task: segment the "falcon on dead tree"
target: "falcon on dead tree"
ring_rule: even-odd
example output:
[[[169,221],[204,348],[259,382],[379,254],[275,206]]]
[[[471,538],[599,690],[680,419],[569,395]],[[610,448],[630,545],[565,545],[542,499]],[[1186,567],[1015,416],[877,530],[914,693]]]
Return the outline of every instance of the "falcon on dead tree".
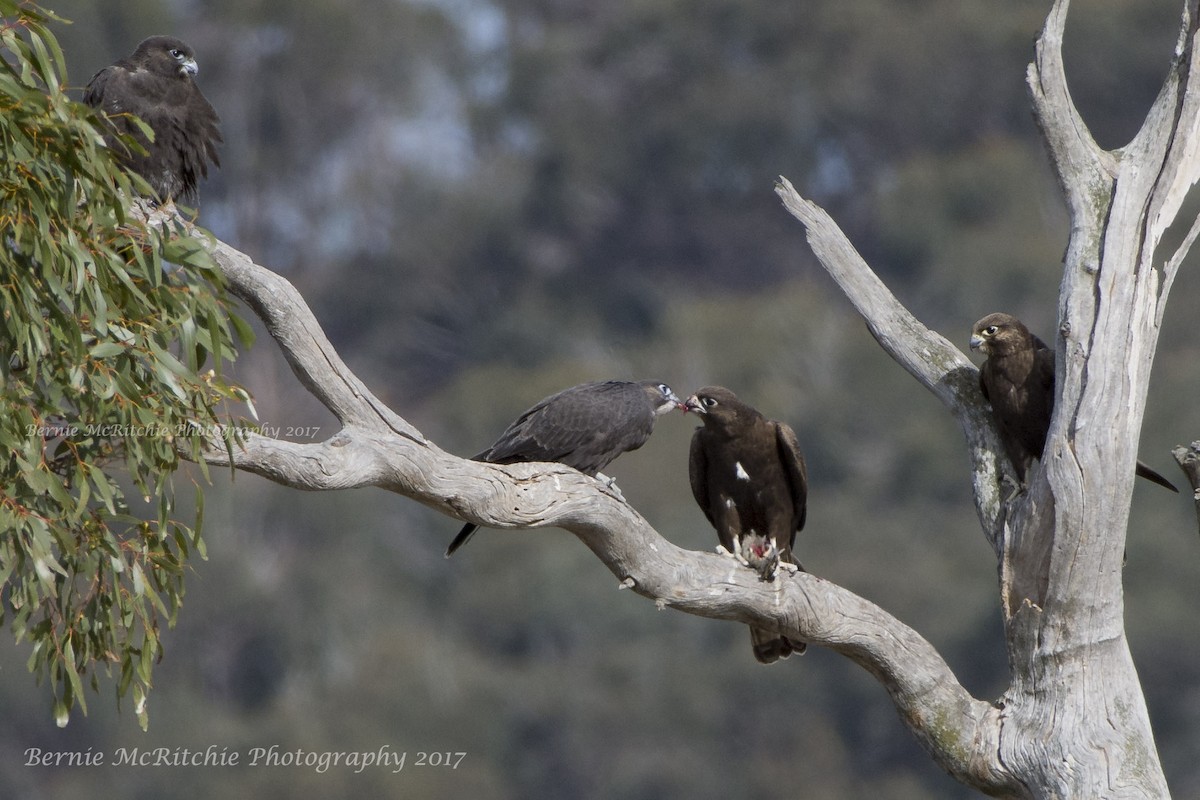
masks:
[[[690,452],[689,477],[694,498],[714,528],[724,550],[758,571],[763,580],[772,580],[779,564],[793,565],[792,570],[802,568],[792,555],[795,537],[805,524],[807,501],[807,479],[805,463],[794,431],[787,424],[769,419],[739,399],[727,388],[713,386],[700,389],[686,401],[686,410],[698,414],[702,423],[693,436]],[[784,637],[772,630],[750,627],[754,656],[765,665],[806,649],[806,643]]]
[[[1034,459],[1040,459],[1044,450],[1055,401],[1055,353],[1017,318],[1003,313],[993,313],[979,320],[974,326],[969,347],[983,351],[987,358],[980,368],[980,387],[983,395],[990,403],[1003,445],[1021,483],[1025,483],[1027,470]],[[1176,492],[1176,486],[1139,460],[1134,468],[1137,475]]]
[[[590,476],[599,477],[611,485],[613,481],[598,473],[622,453],[640,448],[649,438],[658,417],[683,405],[668,385],[659,381],[607,381],[586,383],[569,388],[543,399],[518,417],[490,447],[475,456],[471,460],[500,464],[527,462],[560,462]],[[464,544],[479,527],[468,522],[445,551],[447,558]]]

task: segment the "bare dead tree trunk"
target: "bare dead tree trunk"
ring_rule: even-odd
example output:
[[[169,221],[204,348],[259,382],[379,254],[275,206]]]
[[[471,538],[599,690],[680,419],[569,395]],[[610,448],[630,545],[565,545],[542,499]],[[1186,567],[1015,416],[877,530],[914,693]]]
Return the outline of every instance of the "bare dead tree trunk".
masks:
[[[495,528],[561,527],[577,535],[626,587],[660,604],[701,616],[751,623],[840,652],[879,679],[906,724],[939,765],[961,782],[991,795],[1018,798],[1163,798],[1169,796],[1124,630],[1121,570],[1137,446],[1151,365],[1169,288],[1200,226],[1197,222],[1177,251],[1164,259],[1156,251],[1199,173],[1200,84],[1195,81],[1196,0],[1188,0],[1172,70],[1138,137],[1119,152],[1098,149],[1069,98],[1060,56],[1068,0],[1058,0],[1050,13],[1028,76],[1036,111],[1070,208],[1072,228],[1060,298],[1056,412],[1042,466],[1032,473],[1028,491],[1005,503],[998,479],[1010,469],[977,384],[977,370],[958,348],[917,321],[880,282],[830,217],[782,179],[777,190],[787,209],[805,225],[811,246],[889,354],[943,402],[962,427],[971,456],[977,514],[997,557],[1012,684],[998,702],[973,699],[929,642],[874,604],[810,573],[782,574],[770,584],[725,557],[683,550],[662,539],[641,516],[600,482],[557,464],[490,465],[449,456],[374,397],[337,356],[302,298],[288,282],[220,241],[209,245],[231,288],[262,319],[303,385],[337,417],[343,428],[325,443],[294,443],[250,433],[230,453],[216,435],[206,457],[299,489],[376,486],[405,495],[453,516]]]
[[[1095,143],[1070,99],[1060,53],[1068,3],[1060,0],[1049,14],[1028,77],[1037,116],[1068,202],[1072,226],[1059,302],[1055,415],[1041,469],[1033,474],[1028,491],[998,508],[993,490],[994,446],[979,454],[978,420],[963,419],[975,457],[977,506],[1000,561],[1002,602],[1012,681],[1002,700],[998,759],[1032,797],[1168,797],[1140,685],[1125,638],[1121,573],[1137,449],[1151,367],[1169,289],[1200,225],[1198,220],[1178,250],[1164,259],[1157,247],[1199,174],[1200,86],[1195,85],[1196,4],[1187,2],[1173,68],[1137,137],[1121,151],[1104,152]],[[828,224],[785,183],[779,188],[786,204],[820,241],[829,238]],[[854,300],[862,266],[849,269],[814,241],[816,254]],[[877,333],[897,330],[862,300],[854,301]]]

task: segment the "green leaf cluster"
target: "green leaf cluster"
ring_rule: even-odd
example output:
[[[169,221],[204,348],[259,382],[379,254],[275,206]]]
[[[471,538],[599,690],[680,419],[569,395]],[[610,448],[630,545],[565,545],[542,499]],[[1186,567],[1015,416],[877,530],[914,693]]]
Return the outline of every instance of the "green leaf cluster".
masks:
[[[0,242],[0,453],[0,618],[33,647],[27,667],[53,689],[55,718],[63,726],[76,703],[86,712],[83,684],[99,689],[98,668],[115,675],[118,698],[131,693],[143,727],[153,665],[162,657],[160,626],[174,621],[183,601],[185,567],[193,553],[204,557],[201,489],[196,487],[194,520],[179,520],[172,477],[184,456],[194,460],[207,436],[217,431],[219,407],[238,390],[221,377],[221,365],[234,358],[245,325],[234,317],[204,242],[181,220],[154,227],[135,213],[137,179],[122,170],[102,139],[103,121],[90,109],[66,97],[63,54],[47,25],[54,17],[31,3],[0,0]],[[141,503],[132,508],[126,493],[135,492]]]

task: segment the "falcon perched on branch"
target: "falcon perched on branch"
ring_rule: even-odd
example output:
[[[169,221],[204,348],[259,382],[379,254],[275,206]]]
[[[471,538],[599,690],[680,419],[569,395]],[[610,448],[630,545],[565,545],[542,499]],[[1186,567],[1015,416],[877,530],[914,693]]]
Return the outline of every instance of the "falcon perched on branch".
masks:
[[[723,387],[705,387],[687,399],[686,409],[699,415],[703,425],[696,430],[691,443],[689,473],[693,495],[704,514],[716,530],[723,549],[758,571],[763,580],[772,580],[780,563],[802,568],[792,555],[795,538],[806,522],[807,480],[805,463],[794,431],[786,424],[768,419]],[[806,649],[806,643],[786,638],[771,630],[751,627],[751,637],[755,658],[765,665]]]
[[[1044,450],[1055,401],[1055,354],[1019,320],[1009,314],[993,313],[975,323],[969,347],[982,351],[988,358],[980,367],[980,388],[985,398],[990,402],[1001,440],[1022,484],[1033,458],[1040,459]],[[1137,475],[1176,492],[1176,487],[1154,470],[1139,461],[1134,469]]]
[[[143,177],[162,201],[194,198],[198,180],[207,176],[207,161],[219,166],[216,144],[223,141],[218,129],[219,117],[193,80],[198,69],[193,50],[178,38],[155,36],[143,40],[131,55],[96,73],[85,89],[84,102],[103,111],[112,125],[113,132],[105,137],[109,147],[116,151],[127,168]],[[154,132],[151,142],[130,115],[137,117]],[[146,150],[145,154],[119,140],[118,136],[127,136]]]
[[[580,384],[545,398],[525,412],[506,429],[491,447],[474,456],[472,460],[498,464],[526,462],[559,462],[612,484],[611,480],[598,473],[622,453],[639,448],[649,439],[658,416],[683,406],[668,384],[656,381],[607,381]],[[445,551],[447,558],[464,544],[479,527],[468,522]]]

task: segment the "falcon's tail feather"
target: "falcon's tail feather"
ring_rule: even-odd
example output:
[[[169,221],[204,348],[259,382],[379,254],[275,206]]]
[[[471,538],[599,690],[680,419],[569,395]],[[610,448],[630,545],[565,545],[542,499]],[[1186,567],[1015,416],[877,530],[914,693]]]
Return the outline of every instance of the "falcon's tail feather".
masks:
[[[794,653],[803,654],[807,646],[805,642],[791,639],[781,636],[775,632],[764,629],[751,627],[750,630],[754,656],[761,664],[770,664],[787,657]]]
[[[478,525],[471,523],[466,523],[449,545],[445,553],[446,558],[451,557],[461,546],[467,542],[478,529]]]
[[[1177,493],[1178,489],[1167,479],[1145,464],[1138,460],[1135,471],[1136,475]]]

